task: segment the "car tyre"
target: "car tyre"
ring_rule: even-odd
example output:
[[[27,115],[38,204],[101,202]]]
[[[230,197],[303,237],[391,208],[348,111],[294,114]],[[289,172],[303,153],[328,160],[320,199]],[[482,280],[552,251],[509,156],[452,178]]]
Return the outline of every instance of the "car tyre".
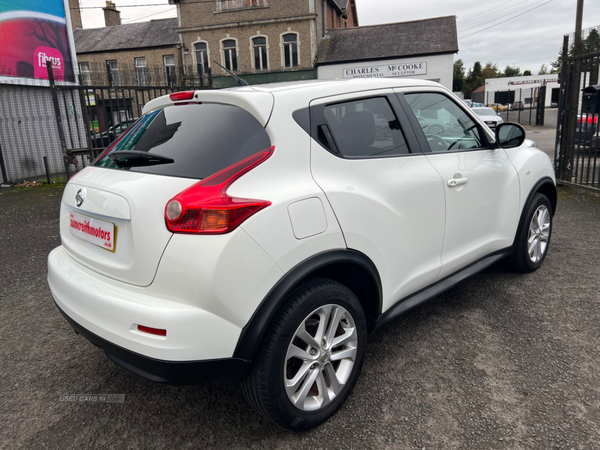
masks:
[[[552,227],[552,207],[550,202],[544,194],[536,193],[526,211],[523,222],[517,232],[515,241],[516,247],[515,251],[508,260],[511,267],[517,271],[525,273],[531,272],[537,270],[543,262],[547,253],[550,242]]]
[[[295,289],[289,296],[267,331],[261,348],[249,373],[241,384],[242,392],[250,404],[265,418],[285,428],[297,431],[315,427],[329,419],[342,405],[350,394],[360,374],[367,342],[367,325],[361,303],[351,290],[339,283],[323,278],[313,278]]]

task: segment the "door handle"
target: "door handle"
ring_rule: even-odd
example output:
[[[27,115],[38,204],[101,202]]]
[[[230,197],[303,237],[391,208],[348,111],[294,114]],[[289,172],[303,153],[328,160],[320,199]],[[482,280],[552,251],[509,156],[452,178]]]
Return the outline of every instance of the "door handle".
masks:
[[[449,187],[453,187],[466,184],[468,181],[468,179],[466,178],[456,178],[448,180],[448,183],[447,183]]]

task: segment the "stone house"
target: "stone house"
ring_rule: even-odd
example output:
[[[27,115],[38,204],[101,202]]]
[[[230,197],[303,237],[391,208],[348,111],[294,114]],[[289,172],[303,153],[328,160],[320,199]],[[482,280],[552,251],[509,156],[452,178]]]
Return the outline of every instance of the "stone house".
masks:
[[[315,63],[319,41],[327,29],[358,26],[355,0],[216,0],[212,2],[198,2],[194,0],[170,0],[177,8],[182,63],[187,73],[191,72],[198,76],[211,70],[217,85],[233,84],[230,76],[218,82],[218,76],[227,74],[214,61],[234,72],[242,75],[250,84],[316,78]]]

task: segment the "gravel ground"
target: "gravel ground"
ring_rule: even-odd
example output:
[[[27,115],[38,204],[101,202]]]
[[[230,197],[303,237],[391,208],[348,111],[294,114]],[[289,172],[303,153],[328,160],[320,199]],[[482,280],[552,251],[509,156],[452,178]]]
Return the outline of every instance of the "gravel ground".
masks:
[[[508,272],[501,263],[404,316],[371,335],[363,372],[351,398],[335,417],[317,429],[297,434],[277,428],[256,415],[246,404],[234,385],[217,384],[183,387],[163,386],[146,381],[110,362],[101,351],[73,332],[52,303],[46,280],[46,256],[59,243],[58,218],[61,188],[1,189],[0,193],[0,324],[0,448],[168,448],[345,449],[386,448],[413,449],[600,449],[600,264],[600,197],[572,188],[561,188],[550,251],[541,270],[525,276]],[[60,403],[59,396],[67,394],[125,394],[124,403]]]

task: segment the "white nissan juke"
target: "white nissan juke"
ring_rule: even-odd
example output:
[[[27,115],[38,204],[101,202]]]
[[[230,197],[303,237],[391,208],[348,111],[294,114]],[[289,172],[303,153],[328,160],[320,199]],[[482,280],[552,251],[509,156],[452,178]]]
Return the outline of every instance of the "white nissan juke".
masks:
[[[548,250],[557,198],[553,167],[546,153],[523,144],[526,134],[520,125],[504,123],[492,131],[465,105],[439,84],[411,79],[315,81],[176,93],[146,103],[143,116],[90,165],[71,179],[64,190],[60,216],[61,245],[49,254],[48,281],[54,301],[73,329],[104,350],[110,360],[152,381],[171,383],[194,383],[212,380],[239,381],[248,400],[264,417],[286,428],[300,430],[319,425],[337,411],[352,391],[363,363],[368,333],[506,256],[517,271],[530,272],[540,267]]]

